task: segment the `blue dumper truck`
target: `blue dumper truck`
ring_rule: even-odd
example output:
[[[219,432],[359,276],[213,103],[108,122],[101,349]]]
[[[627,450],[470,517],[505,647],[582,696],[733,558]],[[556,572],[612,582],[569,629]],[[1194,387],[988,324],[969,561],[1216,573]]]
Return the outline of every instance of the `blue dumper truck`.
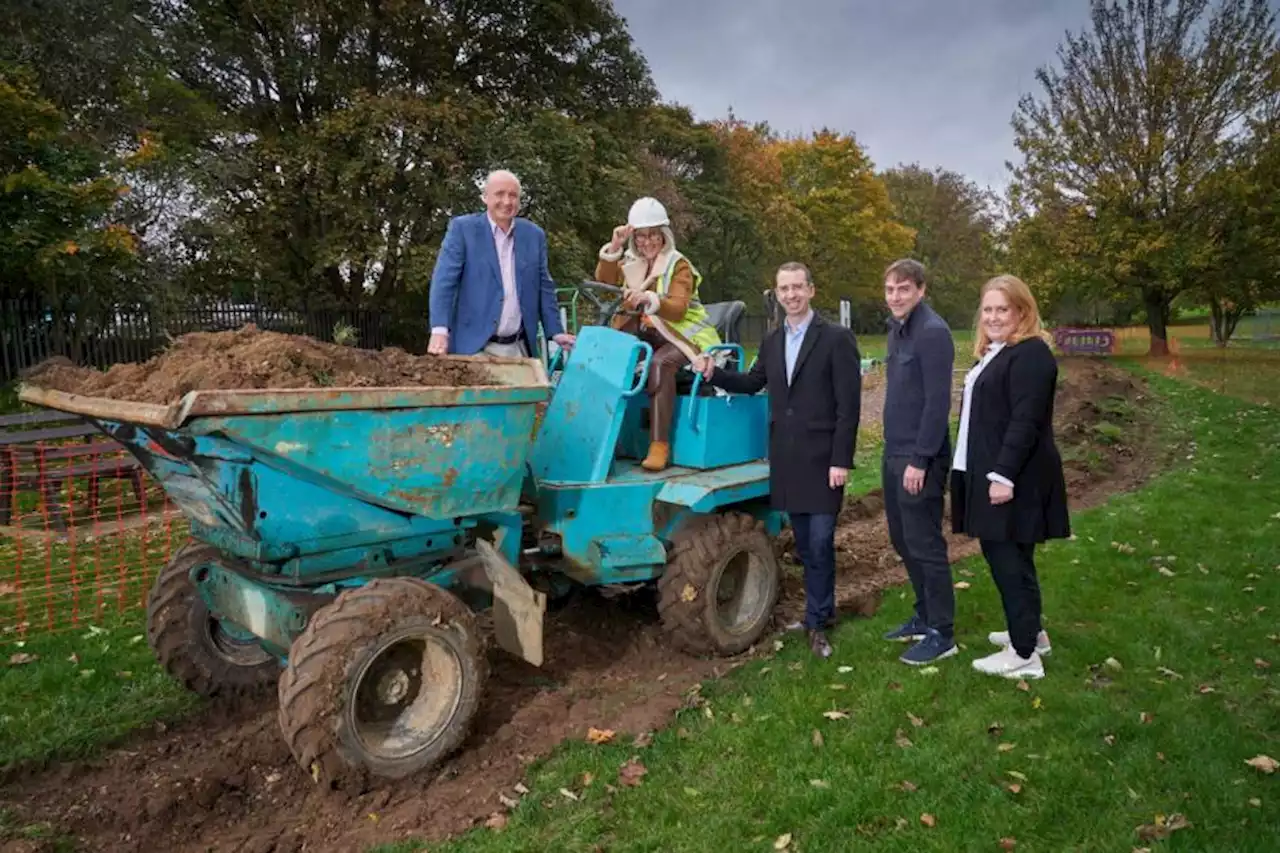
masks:
[[[672,467],[657,473],[640,467],[648,443],[646,377],[653,351],[644,341],[604,326],[586,326],[569,356],[553,360],[470,357],[490,371],[497,384],[480,386],[192,391],[172,405],[154,405],[23,387],[23,401],[83,416],[134,454],[189,521],[191,539],[158,575],[148,598],[147,639],[164,669],[188,688],[209,698],[277,686],[279,725],[295,759],[325,787],[404,777],[434,765],[462,744],[483,695],[488,663],[476,614],[489,611],[497,645],[538,667],[543,663],[542,633],[547,603],[578,585],[623,588],[655,584],[661,621],[672,643],[691,654],[733,655],[751,648],[768,628],[780,588],[780,569],[771,543],[786,519],[768,506],[767,398],[714,392],[687,368],[681,376],[672,432]],[[730,342],[721,353],[737,370],[746,368],[742,347]]]

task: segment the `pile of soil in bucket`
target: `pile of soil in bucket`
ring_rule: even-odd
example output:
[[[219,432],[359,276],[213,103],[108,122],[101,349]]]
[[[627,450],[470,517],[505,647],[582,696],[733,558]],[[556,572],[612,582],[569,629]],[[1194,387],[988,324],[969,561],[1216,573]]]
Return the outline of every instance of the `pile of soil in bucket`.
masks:
[[[177,338],[166,351],[143,363],[117,364],[105,372],[77,366],[63,356],[47,360],[25,372],[21,380],[30,385],[79,395],[168,405],[194,390],[290,389],[336,387],[451,387],[498,384],[481,364],[414,355],[395,347],[377,351],[323,342],[309,337],[264,331],[251,324],[235,331],[191,333]]]

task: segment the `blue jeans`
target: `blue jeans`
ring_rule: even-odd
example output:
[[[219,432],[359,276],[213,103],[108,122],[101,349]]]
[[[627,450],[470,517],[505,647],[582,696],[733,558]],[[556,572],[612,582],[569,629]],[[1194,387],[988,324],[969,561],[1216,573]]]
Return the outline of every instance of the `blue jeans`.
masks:
[[[835,623],[835,591],[834,534],[836,523],[836,516],[832,514],[792,514],[790,518],[795,537],[796,549],[804,568],[804,583],[806,595],[805,627],[810,630],[825,630]]]

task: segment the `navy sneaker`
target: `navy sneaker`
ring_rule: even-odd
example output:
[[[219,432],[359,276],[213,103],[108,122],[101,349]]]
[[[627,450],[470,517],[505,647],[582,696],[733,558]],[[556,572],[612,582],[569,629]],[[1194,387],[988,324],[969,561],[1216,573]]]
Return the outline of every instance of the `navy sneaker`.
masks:
[[[952,639],[945,638],[942,634],[933,629],[928,629],[924,639],[906,651],[899,659],[904,663],[916,666],[923,666],[957,654],[959,649]]]
[[[926,625],[917,614],[913,614],[911,618],[896,629],[884,634],[883,639],[890,641],[918,641],[923,639],[928,629]]]

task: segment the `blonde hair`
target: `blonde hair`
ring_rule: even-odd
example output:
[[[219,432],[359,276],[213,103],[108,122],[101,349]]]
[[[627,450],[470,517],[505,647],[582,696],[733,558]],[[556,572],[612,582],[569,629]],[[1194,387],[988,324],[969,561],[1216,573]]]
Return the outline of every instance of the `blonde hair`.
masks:
[[[1048,343],[1050,338],[1043,325],[1036,301],[1027,284],[1018,277],[1008,274],[1002,274],[989,279],[982,287],[980,293],[980,303],[975,321],[977,332],[975,336],[974,353],[975,358],[982,358],[991,342],[981,322],[981,300],[991,290],[999,290],[1005,295],[1011,306],[1018,311],[1019,317],[1017,325],[1006,342],[1011,346],[1029,338],[1038,337]]]

